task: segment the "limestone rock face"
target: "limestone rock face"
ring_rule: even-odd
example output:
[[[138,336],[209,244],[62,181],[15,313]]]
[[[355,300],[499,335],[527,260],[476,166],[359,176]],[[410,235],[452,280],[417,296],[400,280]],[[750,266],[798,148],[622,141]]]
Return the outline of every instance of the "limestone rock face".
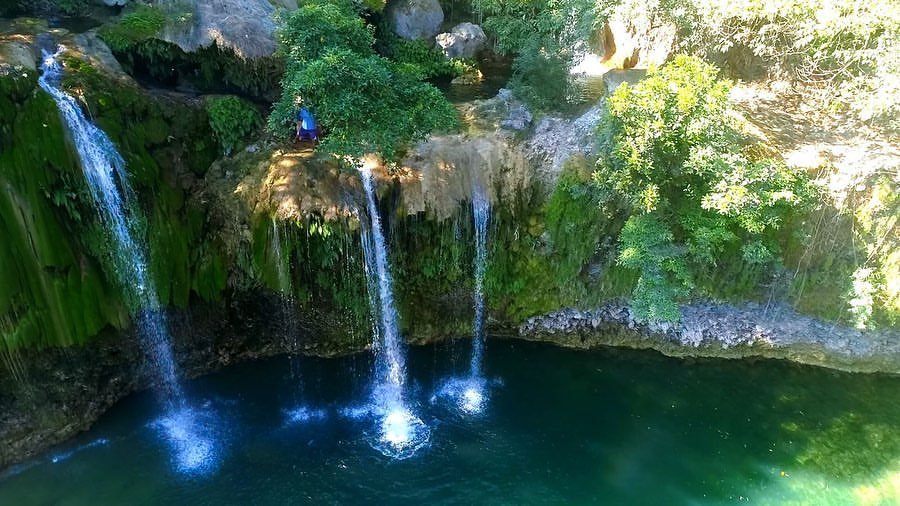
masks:
[[[476,56],[484,46],[486,39],[485,33],[480,26],[466,22],[455,26],[450,32],[438,34],[435,39],[438,46],[447,58],[472,58]]]
[[[275,35],[276,26],[272,16],[276,9],[269,0],[195,0],[188,22],[164,28],[160,38],[177,45],[186,52],[192,52],[215,44],[224,49],[229,49],[242,58],[254,59],[272,56],[277,46]]]
[[[661,65],[666,62],[673,52],[678,28],[672,23],[648,12],[645,2],[641,0],[626,0],[616,7],[600,34],[594,38],[594,49],[615,67],[626,69],[635,68],[647,68],[651,65]]]
[[[389,4],[386,10],[394,31],[400,37],[411,40],[430,40],[438,33],[440,26],[444,19],[444,14],[438,0],[395,0]]]

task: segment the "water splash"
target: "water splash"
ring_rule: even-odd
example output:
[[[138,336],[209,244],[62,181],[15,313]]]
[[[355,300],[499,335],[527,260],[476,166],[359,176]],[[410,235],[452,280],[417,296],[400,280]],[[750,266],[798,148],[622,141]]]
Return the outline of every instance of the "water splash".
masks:
[[[166,324],[148,268],[143,248],[136,239],[142,236],[141,221],[134,205],[135,199],[129,183],[124,161],[107,135],[85,117],[75,99],[59,88],[62,69],[56,58],[63,51],[61,47],[55,54],[44,52],[39,84],[55,101],[62,115],[78,154],[94,202],[113,240],[114,246],[112,262],[121,285],[125,287],[135,319],[144,337],[142,341],[164,393],[167,406],[172,409],[183,406],[183,394],[177,379],[175,363]]]
[[[363,223],[361,236],[366,268],[367,285],[373,322],[373,346],[376,354],[375,379],[373,388],[372,411],[379,420],[380,428],[373,446],[387,456],[398,458],[408,458],[427,443],[430,436],[430,430],[407,406],[404,399],[406,377],[405,352],[399,335],[398,316],[393,297],[392,279],[388,264],[388,255],[375,198],[371,167],[364,165],[359,169],[367,201],[368,226]]]
[[[325,421],[329,415],[325,409],[317,408],[313,408],[306,406],[298,406],[298,407],[284,411],[285,421],[285,425],[293,425],[306,423],[316,421]]]
[[[181,474],[194,474],[198,475],[207,474],[216,468],[219,462],[218,447],[215,440],[210,435],[216,432],[219,425],[215,412],[208,405],[201,409],[183,408],[166,412],[162,417],[150,423],[150,428],[155,429],[164,442],[169,446],[173,468]]]

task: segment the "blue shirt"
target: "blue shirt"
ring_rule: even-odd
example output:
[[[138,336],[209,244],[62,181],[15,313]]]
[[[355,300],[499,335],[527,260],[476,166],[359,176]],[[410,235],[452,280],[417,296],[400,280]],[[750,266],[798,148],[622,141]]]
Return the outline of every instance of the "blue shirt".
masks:
[[[304,130],[310,130],[308,131],[316,130],[316,122],[312,114],[304,106],[298,111],[297,118],[301,123],[300,128]]]

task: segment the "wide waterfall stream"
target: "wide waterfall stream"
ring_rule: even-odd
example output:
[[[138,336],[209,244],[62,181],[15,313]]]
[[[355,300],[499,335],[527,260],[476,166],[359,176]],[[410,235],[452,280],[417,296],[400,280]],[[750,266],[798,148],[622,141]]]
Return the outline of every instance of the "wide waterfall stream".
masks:
[[[548,345],[493,339],[485,351],[485,372],[492,383],[491,401],[477,418],[430,399],[446,378],[468,364],[468,356],[453,360],[452,346],[411,347],[408,358],[407,403],[418,403],[418,414],[432,429],[430,444],[405,461],[389,458],[373,450],[363,434],[372,422],[351,416],[346,410],[369,392],[368,378],[350,373],[368,354],[335,359],[299,358],[306,382],[307,416],[284,416],[295,398],[288,357],[236,365],[216,374],[186,383],[188,393],[209,398],[229,427],[215,472],[184,475],[170,463],[167,447],[157,439],[152,426],[156,409],[151,394],[136,394],[115,407],[89,432],[0,476],[0,505],[190,504],[255,505],[364,503],[371,504],[788,504],[843,505],[890,492],[900,472],[900,404],[885,402],[900,395],[900,378],[878,375],[856,375],[774,361],[677,360],[649,352],[607,350],[591,352],[567,350]]]
[[[157,379],[158,396],[163,407],[163,416],[154,425],[170,445],[176,465],[186,470],[195,470],[207,467],[215,450],[215,442],[208,435],[214,417],[212,413],[193,409],[185,398],[178,378],[170,336],[147,262],[147,253],[142,243],[143,223],[130,186],[125,162],[108,135],[87,119],[75,99],[59,88],[62,70],[57,58],[59,54],[44,53],[39,84],[56,102],[79,157],[92,198],[113,242],[110,257],[120,284],[129,300],[129,305],[141,334],[146,356]]]

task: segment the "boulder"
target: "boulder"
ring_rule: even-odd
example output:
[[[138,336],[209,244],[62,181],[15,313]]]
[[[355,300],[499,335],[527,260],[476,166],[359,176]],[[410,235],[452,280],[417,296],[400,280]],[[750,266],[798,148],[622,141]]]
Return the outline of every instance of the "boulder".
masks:
[[[411,40],[429,40],[435,37],[444,19],[444,15],[438,0],[395,0],[388,5],[386,11],[394,31],[400,37]]]
[[[481,50],[484,46],[486,39],[485,33],[480,26],[466,22],[456,25],[450,32],[438,34],[435,39],[438,46],[447,58],[474,58]]]
[[[519,104],[510,108],[509,113],[507,118],[501,122],[501,127],[510,130],[522,131],[527,129],[531,125],[533,117],[529,110],[525,106],[524,104]]]
[[[253,59],[273,56],[277,46],[275,35],[276,26],[272,16],[276,9],[269,0],[194,0],[193,10],[180,17],[180,22],[164,28],[159,38],[177,45],[185,52],[193,52],[216,44],[223,49],[229,49],[242,58]]]
[[[101,3],[104,5],[112,7],[115,6],[123,6],[127,4],[129,0],[103,0],[99,2],[96,3]]]

